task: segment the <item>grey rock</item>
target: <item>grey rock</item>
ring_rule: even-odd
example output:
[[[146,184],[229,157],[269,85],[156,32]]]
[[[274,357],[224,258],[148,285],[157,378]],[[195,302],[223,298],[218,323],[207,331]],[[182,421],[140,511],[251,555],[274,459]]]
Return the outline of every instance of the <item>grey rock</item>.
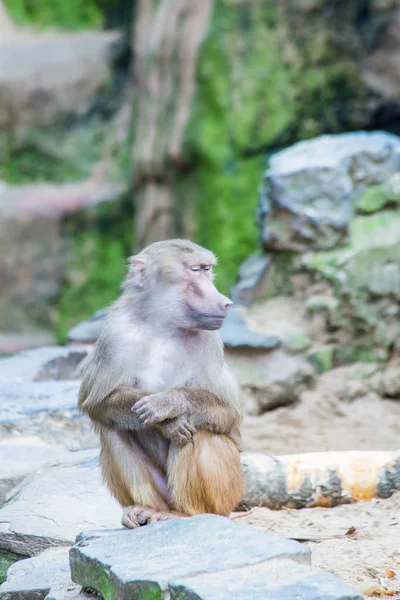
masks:
[[[37,437],[17,437],[0,442],[0,507],[2,506],[9,491],[17,485],[25,476],[48,463],[55,460],[59,460],[67,453],[46,443]]]
[[[49,331],[44,331],[40,332],[28,332],[24,333],[14,332],[4,332],[0,333],[0,354],[11,354],[25,350],[43,346],[56,345],[56,340],[54,334]]]
[[[37,473],[24,480],[14,492],[7,505],[0,509],[0,548],[18,554],[30,556],[36,555],[51,546],[73,545],[76,537],[81,531],[90,529],[115,528],[120,525],[121,509],[102,483],[98,460],[93,451],[89,452],[72,454],[68,460]]]
[[[68,333],[67,342],[73,344],[93,344],[98,338],[104,325],[106,318],[107,312],[105,309],[96,312],[88,319],[74,326]]]
[[[48,443],[74,451],[98,446],[98,439],[94,432],[89,418],[77,411],[77,402],[79,383],[74,381],[6,382],[0,382],[0,439],[6,439],[12,436],[37,436]]]
[[[357,192],[367,185],[379,184],[387,177],[398,171],[400,166],[400,139],[396,136],[378,131],[373,133],[360,132],[322,136],[309,141],[301,142],[271,157],[269,168],[265,174],[260,197],[259,213],[262,232],[262,241],[264,248],[269,249],[303,251],[310,248],[319,249],[332,248],[346,240]]]
[[[223,342],[226,347],[239,349],[270,350],[279,346],[280,342],[278,338],[272,336],[268,336],[252,331],[247,328],[244,318],[237,309],[231,308],[220,331]]]
[[[72,582],[70,574],[68,552],[68,548],[49,549],[39,556],[19,561],[10,567],[7,574],[7,581],[0,586],[0,600],[43,600],[46,596],[64,598],[66,592],[79,592],[79,587]]]
[[[271,256],[267,254],[253,254],[246,259],[240,266],[238,272],[238,280],[231,292],[231,297],[235,304],[248,306],[256,299],[263,295],[266,278],[271,265]]]
[[[87,354],[86,348],[53,346],[48,347],[44,346],[36,349],[23,351],[9,358],[4,358],[0,360],[0,382],[23,381],[66,380],[70,379],[73,375],[79,363],[84,359]]]
[[[290,354],[281,349],[275,350],[269,353],[240,351],[227,349],[225,353],[226,361],[237,379],[243,391],[246,414],[259,415],[276,407],[290,404],[299,399],[302,392],[314,384],[316,375],[315,368],[303,355]]]
[[[106,590],[110,591],[110,586],[118,600],[140,597],[153,593],[155,598],[159,598],[168,588],[169,583],[182,579],[195,578],[206,573],[212,573],[261,564],[265,567],[269,561],[276,559],[289,559],[303,565],[308,565],[310,561],[310,551],[296,542],[276,536],[268,536],[257,530],[214,515],[202,515],[190,518],[159,523],[131,531],[122,530],[105,537],[80,542],[71,549],[70,556],[72,579],[84,587],[92,588],[104,595]]]
[[[174,579],[169,586],[171,600],[262,600],[322,600],[361,600],[362,596],[350,588],[333,575],[329,573],[317,572],[308,567],[284,560],[278,560],[259,565],[209,574],[205,573],[188,579]]]
[[[52,125],[63,116],[72,114],[79,115],[86,109],[88,104],[96,93],[109,83],[115,45],[120,40],[120,34],[116,32],[93,31],[74,33],[40,33],[23,31],[14,35],[2,36],[0,48],[0,127],[21,129],[33,125]]]
[[[7,382],[0,382],[0,424],[12,425],[19,420],[40,413],[45,413],[49,415],[53,415],[64,410],[76,410],[77,398],[79,387],[79,382],[67,381],[54,381],[32,382],[27,381],[17,382],[13,381]]]
[[[14,186],[0,182],[0,268],[2,284],[0,290],[0,330],[18,332],[22,333],[42,327],[49,329],[53,326],[51,315],[60,293],[61,284],[66,268],[66,256],[61,219],[67,215],[82,210],[92,210],[98,203],[114,201],[119,198],[124,186],[117,183],[98,182],[88,179],[82,181],[60,184],[30,184]],[[1,86],[0,82],[0,114],[1,112]]]

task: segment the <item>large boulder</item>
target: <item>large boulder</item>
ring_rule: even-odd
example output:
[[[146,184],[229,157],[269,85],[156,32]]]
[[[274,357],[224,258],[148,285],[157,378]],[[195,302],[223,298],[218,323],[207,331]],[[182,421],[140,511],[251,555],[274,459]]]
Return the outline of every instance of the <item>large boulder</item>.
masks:
[[[50,547],[72,545],[80,532],[87,529],[115,528],[120,526],[121,509],[103,484],[98,464],[97,451],[88,451],[81,453],[72,453],[67,457],[60,460],[53,466],[38,472],[25,480],[11,493],[9,502],[0,510],[0,552],[11,552],[21,556],[35,556]]]
[[[398,172],[400,165],[400,139],[396,136],[382,132],[357,132],[339,135],[327,135],[297,144],[272,156],[265,176],[260,198],[260,213],[263,245],[265,249],[303,251],[309,249],[330,249],[347,240],[356,197],[368,186],[382,184],[390,176]]]
[[[9,492],[28,475],[39,468],[55,460],[61,460],[67,454],[58,448],[45,443],[40,438],[32,436],[28,437],[23,436],[4,440],[0,442],[0,462],[1,466],[0,477],[0,507],[2,506]]]
[[[119,33],[96,31],[63,34],[45,33],[16,30],[14,35],[6,35],[0,39],[0,128],[5,129],[22,129],[32,125],[52,125],[65,115],[78,114],[87,110],[95,95],[110,82],[112,62],[115,55],[114,49],[120,38]]]

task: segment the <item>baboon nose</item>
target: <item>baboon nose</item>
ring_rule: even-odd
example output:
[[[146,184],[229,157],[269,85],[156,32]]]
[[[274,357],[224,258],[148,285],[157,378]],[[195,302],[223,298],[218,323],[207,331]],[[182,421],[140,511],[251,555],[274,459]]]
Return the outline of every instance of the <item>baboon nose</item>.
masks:
[[[233,304],[233,303],[229,298],[224,296],[222,300],[222,304],[225,310],[229,309]]]

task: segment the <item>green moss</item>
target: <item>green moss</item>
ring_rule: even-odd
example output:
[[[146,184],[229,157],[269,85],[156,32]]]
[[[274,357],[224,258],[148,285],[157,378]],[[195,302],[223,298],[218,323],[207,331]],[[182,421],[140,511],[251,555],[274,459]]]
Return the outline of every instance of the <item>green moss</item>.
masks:
[[[332,346],[327,346],[311,351],[307,358],[316,366],[320,373],[327,372],[333,368],[333,359],[335,348]]]
[[[303,263],[307,268],[318,271],[325,276],[331,279],[337,279],[341,270],[349,261],[360,253],[374,248],[387,247],[400,243],[400,214],[396,211],[387,210],[373,215],[355,217],[350,224],[350,230],[349,243],[341,247],[327,251],[309,253],[304,256]],[[365,266],[369,269],[369,264]]]
[[[7,572],[10,566],[16,562],[23,559],[28,557],[10,552],[4,550],[0,550],[0,584],[5,583],[7,576]]]
[[[400,214],[396,211],[387,210],[372,215],[355,217],[351,223],[349,243],[343,247],[324,252],[311,252],[303,258],[303,263],[316,279],[325,278],[329,280],[336,300],[326,305],[325,309],[328,325],[332,331],[345,330],[357,341],[356,345],[347,347],[341,350],[340,359],[341,363],[365,360],[376,360],[375,352],[385,352],[393,346],[399,338],[400,330],[398,302],[400,298]]]
[[[231,286],[234,282],[239,264],[253,251],[257,244],[257,229],[255,223],[255,213],[257,201],[256,189],[262,167],[262,159],[256,158],[239,161],[224,171],[219,172],[212,169],[201,168],[196,174],[196,194],[195,217],[196,227],[195,240],[199,243],[212,249],[218,256],[220,265],[217,270],[217,283],[220,289],[228,293]]]
[[[133,241],[131,203],[127,200],[117,203],[107,204],[97,207],[91,223],[87,221],[87,217],[76,216],[66,227],[66,233],[70,241],[67,257],[67,269],[57,308],[57,323],[56,332],[60,343],[64,342],[69,329],[98,310],[107,306],[117,298],[120,292],[120,286],[126,274],[126,258],[132,253]]]
[[[82,29],[101,25],[103,20],[101,8],[99,6],[99,2],[95,0],[5,0],[5,4],[10,14],[15,21],[21,24],[33,24],[43,27],[51,27],[58,26],[67,29]]]
[[[366,188],[361,194],[356,203],[356,208],[359,213],[372,213],[381,210],[389,205],[400,205],[400,194],[398,189],[392,189],[396,187],[389,184],[383,184],[379,185],[373,185]]]
[[[97,124],[93,127],[79,127],[70,131],[34,129],[28,132],[20,142],[10,137],[0,165],[0,178],[12,184],[21,184],[41,181],[62,182],[73,180],[82,179],[89,176],[93,165],[100,157],[101,149],[104,143],[104,126]]]
[[[299,352],[303,352],[307,350],[311,345],[311,340],[308,335],[301,332],[289,332],[285,337],[283,341],[284,346],[288,351],[296,353]]]
[[[387,361],[389,359],[389,355],[388,351],[382,348],[375,349],[356,345],[354,346],[349,345],[340,347],[335,350],[335,365],[339,366],[340,365],[356,362],[361,362],[374,363]]]
[[[193,198],[196,229],[194,237],[200,243],[212,248],[219,255],[218,286],[226,292],[234,282],[238,266],[258,245],[258,234],[255,219],[260,177],[266,162],[263,149],[283,135],[294,118],[294,107],[292,103],[290,73],[282,64],[276,19],[276,8],[273,2],[232,4],[229,0],[222,0],[216,3],[208,34],[200,52],[197,68],[197,89],[189,123],[183,141],[184,153],[193,165],[193,171],[178,184],[181,196]]]

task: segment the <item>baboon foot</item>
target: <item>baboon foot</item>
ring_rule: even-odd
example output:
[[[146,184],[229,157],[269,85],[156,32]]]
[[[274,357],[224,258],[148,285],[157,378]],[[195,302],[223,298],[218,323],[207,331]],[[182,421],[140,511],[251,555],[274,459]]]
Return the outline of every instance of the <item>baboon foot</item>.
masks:
[[[164,511],[157,511],[157,510],[136,505],[134,506],[125,507],[122,516],[122,525],[130,529],[134,529],[134,528],[152,523],[153,523],[180,518],[186,516],[183,514]]]

